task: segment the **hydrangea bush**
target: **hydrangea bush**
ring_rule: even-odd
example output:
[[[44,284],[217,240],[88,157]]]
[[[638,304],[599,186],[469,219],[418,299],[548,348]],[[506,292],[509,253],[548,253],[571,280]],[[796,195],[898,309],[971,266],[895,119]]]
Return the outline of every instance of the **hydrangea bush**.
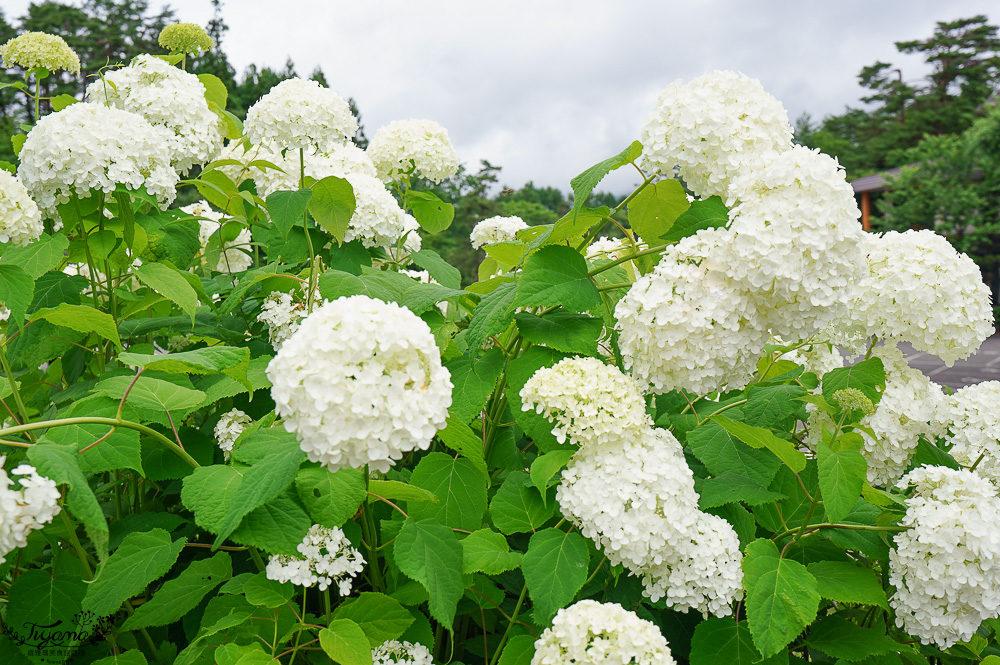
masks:
[[[1000,663],[1000,454],[1000,384],[990,382],[951,393],[906,364],[901,341],[951,362],[971,355],[992,332],[990,296],[974,264],[930,231],[865,235],[845,173],[831,157],[793,145],[786,113],[756,80],[718,71],[666,89],[630,147],[571,178],[575,207],[552,225],[530,226],[517,217],[482,219],[469,240],[488,255],[474,284],[421,242],[452,224],[453,206],[415,185],[454,176],[460,162],[444,128],[428,120],[401,120],[380,129],[366,151],[350,142],[358,125],[342,96],[312,81],[283,81],[249,110],[245,127],[228,111],[221,81],[184,72],[184,55],[211,47],[193,25],[164,30],[166,56],[144,55],[91,81],[85,98],[40,118],[22,143],[16,173],[0,172],[0,405],[0,603],[2,663],[446,665],[923,664]],[[60,41],[28,33],[0,49],[34,75],[77,63]],[[623,166],[640,170],[643,183],[614,209],[586,205],[603,176]],[[181,207],[173,204],[178,188],[196,190],[202,201]]]

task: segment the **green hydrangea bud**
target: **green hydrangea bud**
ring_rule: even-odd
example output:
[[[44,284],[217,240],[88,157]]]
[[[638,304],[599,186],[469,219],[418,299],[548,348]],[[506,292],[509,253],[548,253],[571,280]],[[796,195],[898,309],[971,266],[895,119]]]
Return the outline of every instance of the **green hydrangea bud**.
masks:
[[[861,410],[865,416],[872,415],[876,408],[870,399],[860,390],[856,388],[846,388],[834,392],[832,396],[833,400],[844,410]]]
[[[202,27],[193,23],[176,23],[163,28],[158,38],[159,45],[172,53],[183,53],[193,55],[199,55],[212,49],[215,43]]]
[[[75,73],[80,73],[81,64],[78,56],[61,36],[40,32],[26,32],[10,40],[0,47],[0,53],[5,67],[21,66],[26,69],[42,67],[51,71],[63,70]]]

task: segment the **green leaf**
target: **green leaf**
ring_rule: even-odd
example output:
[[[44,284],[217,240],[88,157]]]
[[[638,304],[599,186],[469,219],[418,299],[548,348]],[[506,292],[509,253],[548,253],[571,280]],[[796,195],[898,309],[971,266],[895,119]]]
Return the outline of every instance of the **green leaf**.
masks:
[[[500,349],[492,349],[478,358],[475,353],[460,356],[446,363],[445,367],[450,371],[453,387],[451,413],[453,413],[464,425],[480,414],[496,385],[497,380],[502,372],[505,360],[503,353]]]
[[[561,305],[566,310],[584,313],[600,303],[600,294],[595,283],[588,275],[586,260],[572,248],[563,246],[547,246],[532,254],[526,261],[521,278],[518,282],[515,304],[520,307],[551,306]]]
[[[428,272],[430,276],[443,286],[454,289],[460,289],[462,279],[460,271],[442,258],[437,252],[427,249],[423,249],[409,256],[411,261]]]
[[[308,211],[319,225],[333,236],[339,244],[343,243],[345,234],[356,207],[356,201],[353,188],[347,180],[333,176],[327,176],[313,184],[311,188],[313,194],[307,205]]]
[[[722,426],[725,430],[745,443],[755,448],[766,448],[773,453],[793,471],[800,472],[806,467],[806,456],[796,448],[792,442],[777,437],[768,429],[752,426],[742,422],[734,421],[720,414],[712,417],[715,422]]]
[[[283,238],[287,239],[290,231],[295,225],[302,222],[303,216],[313,195],[313,191],[308,189],[295,191],[278,191],[271,194],[267,197],[266,202],[268,213]]]
[[[158,412],[169,411],[182,411],[199,406],[205,398],[205,393],[178,385],[165,380],[141,375],[133,384],[134,377],[126,376],[116,376],[99,381],[95,389],[100,393],[117,400],[122,399],[132,383],[126,399],[126,404],[139,409],[152,409]]]
[[[416,521],[432,518],[450,527],[471,531],[480,528],[487,505],[487,488],[490,478],[470,460],[462,458],[454,459],[445,453],[431,452],[418,463],[410,479],[412,484],[436,495],[441,502],[437,504],[421,503],[410,506],[409,515]]]
[[[882,631],[857,625],[839,616],[834,615],[823,618],[811,627],[806,641],[811,647],[819,650],[830,656],[854,662],[862,660],[870,656],[891,653],[901,648],[900,644],[890,638]]]
[[[611,211],[607,206],[601,206],[593,209],[585,207],[570,210],[566,215],[556,221],[547,237],[541,236],[533,241],[532,245],[539,241],[544,245],[561,244],[568,244],[577,245],[591,228],[599,224],[603,224],[606,217],[610,215]]]
[[[143,653],[135,648],[122,653],[104,658],[94,661],[92,665],[148,665],[148,661]]]
[[[56,325],[63,326],[84,333],[94,333],[111,341],[121,350],[122,346],[118,331],[113,318],[109,315],[88,306],[65,304],[61,304],[54,308],[39,309],[31,317],[32,321],[43,319]]]
[[[817,456],[819,479],[823,500],[823,506],[830,521],[836,522],[844,518],[850,511],[860,496],[866,479],[867,463],[861,453],[855,450],[844,450],[834,451],[824,443],[817,442]]]
[[[53,112],[58,112],[71,105],[80,101],[68,94],[60,94],[50,99],[50,104]]]
[[[102,571],[89,587],[83,602],[83,608],[103,617],[112,615],[128,599],[140,592],[149,584],[168,572],[176,560],[185,544],[184,537],[172,542],[169,532],[162,529],[154,529],[150,531],[129,534],[118,548],[108,559]]]
[[[689,208],[678,216],[667,233],[662,236],[660,241],[666,243],[675,243],[684,238],[693,235],[700,230],[710,228],[720,228],[726,226],[729,220],[728,211],[720,197],[714,196],[704,200],[692,202]]]
[[[212,374],[236,367],[241,364],[249,364],[250,350],[243,347],[229,347],[220,345],[188,351],[176,352],[165,354],[142,354],[127,352],[119,354],[118,358],[120,362],[131,367],[162,371],[169,373],[198,374]]]
[[[957,470],[961,469],[961,465],[947,452],[935,444],[928,441],[924,437],[920,437],[911,462],[915,466],[942,466]]]
[[[81,471],[78,460],[79,456],[73,449],[55,444],[38,443],[29,448],[27,453],[29,461],[35,466],[39,474],[48,478],[60,485],[64,484],[70,487],[67,497],[67,504],[73,515],[83,523],[87,534],[93,544],[101,561],[108,556],[109,531],[106,519],[86,478]]]
[[[295,478],[295,484],[298,495],[314,522],[329,528],[339,527],[353,517],[365,499],[366,493],[362,469],[342,469],[333,473],[322,467],[309,467],[299,470]]]
[[[691,207],[680,181],[668,179],[648,185],[637,194],[627,206],[629,226],[648,244],[653,245],[659,244],[659,239],[667,233],[680,215]]]
[[[299,467],[306,454],[297,445],[291,443],[276,448],[260,461],[249,468],[244,475],[243,481],[234,493],[232,501],[220,526],[213,547],[219,547],[239,524],[244,516],[282,493],[294,480]]]
[[[537,623],[545,624],[557,610],[570,604],[585,582],[587,577],[589,558],[585,539],[579,533],[566,533],[557,529],[551,528],[537,532],[531,537],[527,551],[524,556],[522,568],[529,595],[534,606],[534,616]]]
[[[878,575],[872,570],[850,562],[828,561],[821,561],[807,564],[807,570],[816,578],[818,591],[821,597],[841,603],[856,603],[876,606],[888,609],[886,595]]]
[[[17,323],[22,322],[32,301],[34,293],[34,279],[21,267],[14,265],[0,265],[0,303],[4,304],[10,311],[10,320]]]
[[[710,617],[697,625],[691,640],[690,665],[778,665],[782,662],[779,655],[763,661],[753,642],[750,631],[746,622],[737,623],[730,618]]]
[[[881,358],[873,357],[852,366],[834,369],[824,374],[822,381],[822,393],[827,402],[836,407],[839,415],[840,409],[833,397],[834,392],[847,388],[854,388],[859,390],[875,404],[877,404],[885,387],[885,371]]]
[[[369,492],[383,498],[402,501],[413,502],[422,502],[427,501],[435,504],[439,503],[439,499],[434,493],[412,485],[398,481],[374,480],[369,480]]]
[[[65,637],[57,642],[58,648],[72,651],[93,634],[95,626],[81,621],[80,610],[87,586],[80,577],[64,574],[52,574],[49,570],[25,570],[15,578],[10,587],[6,610],[5,627],[8,635],[16,642],[25,642],[17,645],[29,656],[37,656],[40,642],[45,638],[37,633],[52,633],[55,626]]]
[[[384,594],[369,592],[363,592],[356,596],[346,599],[337,609],[334,615],[335,619],[345,619],[353,621],[362,629],[370,644],[370,648],[374,648],[387,641],[399,638],[414,621],[409,611],[398,601]]]
[[[591,195],[594,189],[607,174],[638,159],[642,152],[642,145],[639,141],[635,141],[618,154],[599,163],[589,168],[571,180],[571,184],[574,194],[573,213],[577,213],[585,204]]]
[[[536,458],[532,463],[530,469],[530,478],[542,497],[543,502],[547,502],[547,491],[551,483],[552,478],[562,470],[573,456],[576,451],[569,449],[551,451]]]
[[[446,422],[446,427],[437,433],[438,438],[449,448],[458,452],[472,462],[488,481],[488,470],[484,456],[484,444],[481,438],[464,422],[455,415],[449,415]]]
[[[747,403],[741,407],[745,422],[750,425],[778,430],[790,430],[795,423],[796,417],[803,406],[800,400],[807,392],[805,388],[797,385],[784,384],[772,386],[751,386],[747,391]]]
[[[511,552],[505,537],[501,534],[489,529],[483,529],[474,532],[465,537],[461,542],[463,553],[462,573],[467,575],[476,572],[482,572],[488,575],[496,575],[500,573],[518,568],[521,564],[522,556],[521,552]]]
[[[769,485],[781,464],[775,456],[766,451],[750,448],[728,432],[716,422],[710,421],[688,432],[686,440],[695,456],[704,463],[712,475],[719,476],[729,473],[744,476],[763,486]]]
[[[242,304],[251,288],[257,285],[264,280],[273,277],[278,270],[278,264],[271,264],[250,270],[241,275],[236,285],[219,307],[220,316],[230,313]]]
[[[372,649],[364,632],[357,624],[347,619],[337,619],[330,622],[328,628],[321,629],[319,633],[320,645],[324,652],[338,665],[372,665]]]
[[[201,466],[183,479],[181,498],[183,505],[193,512],[196,524],[204,529],[214,533],[218,532],[226,515],[227,508],[232,502],[236,492],[242,483],[243,475],[231,466],[225,465]]]
[[[232,574],[231,556],[227,553],[218,551],[213,557],[192,562],[188,567],[175,578],[166,582],[152,597],[149,601],[138,607],[122,626],[122,630],[133,630],[170,624],[181,619],[196,607],[207,594],[220,584],[231,578]]]
[[[818,593],[816,580],[803,565],[795,561],[780,558],[777,547],[770,540],[760,539],[748,544],[742,566],[744,573],[744,587],[748,590],[746,606],[750,629],[755,645],[765,658],[778,653],[794,639],[816,618],[820,597]]]
[[[32,278],[36,280],[44,274],[56,268],[65,258],[65,253],[69,246],[68,238],[60,233],[53,235],[43,235],[36,240],[23,247],[17,246],[7,246],[0,257],[0,266],[18,266]]]
[[[750,505],[757,505],[787,498],[784,494],[769,490],[745,476],[732,473],[726,473],[714,478],[695,480],[695,487],[700,496],[699,503],[699,508],[703,510],[741,501]]]
[[[493,522],[500,531],[508,535],[523,532],[534,532],[552,517],[556,504],[548,504],[532,484],[529,475],[522,471],[513,471],[508,476],[490,503],[490,512]]]
[[[584,314],[577,314],[558,309],[542,317],[526,312],[514,314],[518,329],[526,340],[568,353],[594,356],[598,355],[598,340],[601,336],[604,328],[604,323],[600,320]]]
[[[474,311],[465,336],[469,349],[475,351],[479,349],[489,337],[503,333],[509,326],[513,320],[514,303],[517,296],[516,286],[513,282],[499,285],[495,290],[484,296]]]
[[[458,602],[463,595],[462,568],[462,547],[450,528],[431,520],[417,522],[408,517],[396,538],[393,550],[395,561],[403,573],[423,586],[429,594],[429,607],[431,615],[448,630],[452,629]]]
[[[535,641],[534,637],[527,635],[516,635],[509,639],[501,654],[498,665],[530,665],[535,651],[534,645]]]
[[[242,591],[248,603],[257,606],[262,606],[272,609],[285,604],[292,598],[294,591],[292,585],[267,578],[266,573],[257,573],[243,582]]]
[[[50,442],[65,446],[73,446],[78,454],[77,459],[81,470],[85,473],[96,473],[127,468],[143,473],[139,433],[134,430],[119,428],[108,436],[112,428],[107,425],[95,424],[72,424],[49,429],[39,438],[39,442]],[[102,417],[115,417],[118,409],[118,401],[99,395],[91,395],[81,400],[73,401],[65,411],[59,413],[60,417],[70,418],[79,416]],[[80,451],[90,446],[107,435],[101,443],[82,453]]]
[[[194,317],[198,304],[198,299],[196,291],[180,273],[177,269],[164,263],[145,262],[133,273],[140,282],[176,304],[191,317],[192,325],[194,322]]]
[[[437,234],[447,229],[451,224],[454,218],[454,206],[443,201],[433,193],[428,191],[409,190],[406,194],[405,202],[407,207],[412,210],[414,216],[422,228],[432,235]]]
[[[247,514],[236,529],[232,532],[230,539],[237,543],[258,548],[271,553],[299,556],[297,548],[304,538],[312,524],[310,517],[302,508],[291,490],[288,490]]]

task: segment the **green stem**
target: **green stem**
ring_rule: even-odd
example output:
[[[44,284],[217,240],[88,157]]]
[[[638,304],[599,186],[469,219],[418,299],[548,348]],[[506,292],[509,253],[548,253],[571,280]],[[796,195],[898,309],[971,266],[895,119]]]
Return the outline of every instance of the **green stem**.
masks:
[[[847,524],[831,523],[820,523],[807,526],[809,531],[815,531],[832,528],[849,530],[895,532],[908,530],[912,527],[896,526],[888,526],[884,527],[876,526]],[[772,537],[772,540],[779,540],[795,533],[800,527],[793,529],[789,529]]]
[[[722,413],[731,408],[742,405],[748,401],[747,399],[743,399],[724,406],[718,409],[704,418],[700,420],[699,425],[706,422],[714,416]]]
[[[659,253],[673,243],[667,243],[633,253],[597,267],[588,272],[588,276],[591,277],[621,264],[632,260],[635,258],[646,255]]]
[[[504,646],[509,637],[513,627],[527,594],[527,586],[525,585],[522,590],[509,622],[506,630],[501,639],[491,660],[489,665],[496,665],[502,652]]]
[[[322,592],[323,598],[325,617],[326,623],[328,627],[332,618],[332,614],[330,592],[329,587]],[[304,612],[304,606],[303,609]]]
[[[194,458],[172,441],[160,433],[144,425],[123,419],[103,417],[89,417],[83,416],[43,421],[25,424],[8,428],[0,429],[0,437],[7,435],[54,427],[85,424],[100,424],[115,427],[122,427],[140,432],[153,438],[168,448],[193,468],[197,468],[201,466]]]
[[[93,579],[93,571],[88,561],[87,555],[77,536],[75,527],[70,520],[64,506],[60,511],[61,517],[69,535],[70,543],[80,560],[89,579]]]
[[[12,371],[8,361],[5,348],[7,339],[0,343],[0,364],[8,379],[17,408],[22,420],[22,424],[27,423],[28,419],[26,408],[20,395],[19,390]],[[34,436],[28,432],[28,440],[35,441]]]
[[[368,547],[369,558],[368,562],[371,573],[371,581],[373,589],[377,592],[382,591],[384,587],[381,570],[378,563],[377,533],[370,503],[366,502],[363,506],[361,526],[364,540]],[[370,483],[370,471],[369,466],[365,464],[364,471],[366,491],[368,491]]]
[[[643,183],[642,183],[611,212],[612,217],[615,214],[629,203],[647,186],[657,177],[658,173],[653,173],[644,179]]]
[[[88,235],[82,213],[79,204],[79,197],[74,193],[72,197],[79,222],[79,227],[87,261],[91,284],[91,290],[96,309],[100,310],[100,304],[96,288],[97,284],[93,257],[89,248]],[[100,372],[103,373],[103,367]]]
[[[255,564],[258,568],[260,572],[264,572],[266,567],[257,549],[253,547],[249,547],[247,551],[248,551],[251,557]]]
[[[622,282],[620,283],[616,283],[599,286],[597,288],[598,291],[601,292],[615,289],[628,288],[632,287],[633,283],[631,282]]]
[[[311,314],[313,303],[313,294],[315,289],[316,277],[316,265],[314,248],[308,226],[308,210],[303,210],[302,224],[306,237],[310,259],[309,264],[309,274],[306,312]],[[300,166],[300,189],[305,189],[305,181],[304,148],[299,148]]]

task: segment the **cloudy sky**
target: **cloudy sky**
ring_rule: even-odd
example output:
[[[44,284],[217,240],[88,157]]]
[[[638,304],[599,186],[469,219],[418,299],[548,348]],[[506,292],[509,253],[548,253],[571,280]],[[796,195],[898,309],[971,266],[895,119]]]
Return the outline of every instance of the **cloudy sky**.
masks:
[[[772,0],[648,0],[506,0],[497,4],[462,0],[368,0],[361,2],[298,0],[226,0],[223,15],[230,28],[223,46],[239,72],[250,63],[281,67],[289,56],[304,76],[320,65],[334,90],[357,101],[370,137],[379,126],[399,118],[427,118],[444,124],[464,162],[475,168],[482,158],[502,167],[501,182],[515,187],[529,181],[568,190],[569,179],[592,164],[620,151],[635,138],[659,91],[675,78],[688,80],[713,69],[734,69],[756,78],[785,105],[792,120],[807,111],[816,119],[858,103],[857,72],[880,58],[900,65],[907,80],[919,79],[924,72],[919,58],[898,55],[892,42],[930,36],[936,22],[987,13],[993,23],[1000,21],[995,0],[839,0],[835,2]],[[209,0],[172,0],[179,19],[203,24],[212,16]],[[636,178],[622,168],[601,187],[624,192]],[[7,17],[18,17],[29,3],[22,0],[3,0]]]

